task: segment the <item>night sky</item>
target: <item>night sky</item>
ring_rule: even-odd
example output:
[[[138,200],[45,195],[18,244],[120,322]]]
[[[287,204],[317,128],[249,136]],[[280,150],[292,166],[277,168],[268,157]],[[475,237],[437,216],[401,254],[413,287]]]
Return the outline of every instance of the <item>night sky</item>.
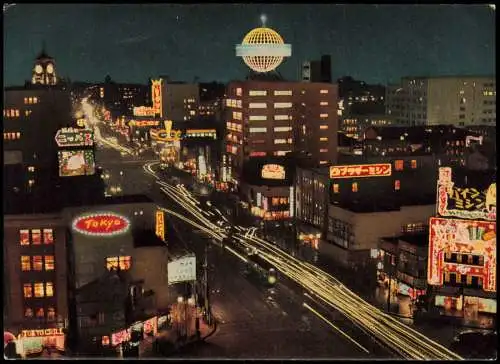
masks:
[[[268,26],[279,32],[287,43],[292,44],[292,55],[278,69],[287,79],[297,79],[299,66],[304,60],[319,59],[322,54],[331,54],[334,78],[347,75],[372,83],[386,84],[408,75],[495,74],[495,12],[488,5],[377,5],[270,5],[266,4],[224,5],[180,5],[158,4],[132,5],[82,4],[61,5],[36,4],[17,4],[4,11],[4,85],[20,85],[30,78],[34,59],[40,51],[45,39],[48,53],[55,58],[57,73],[74,81],[102,81],[108,73],[115,81],[146,83],[148,78],[168,74],[172,79],[191,82],[197,75],[201,81],[243,79],[248,71],[242,60],[236,57],[234,48],[249,30],[260,25],[260,14],[267,14]]]

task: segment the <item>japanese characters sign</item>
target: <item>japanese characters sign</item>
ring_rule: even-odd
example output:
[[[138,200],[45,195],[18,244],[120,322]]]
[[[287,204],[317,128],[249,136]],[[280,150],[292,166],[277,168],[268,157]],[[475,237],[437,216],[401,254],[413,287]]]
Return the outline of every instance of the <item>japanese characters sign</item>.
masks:
[[[286,173],[285,174],[285,169],[282,165],[274,164],[267,164],[262,167],[261,173],[261,177],[264,179],[272,179],[281,180],[285,179]]]
[[[160,117],[164,116],[163,115],[162,104],[162,79],[157,79],[159,80],[152,80],[152,94],[151,92],[154,113]]]
[[[152,107],[140,106],[138,107],[134,107],[133,110],[133,115],[136,116],[146,117],[149,116],[155,116],[155,111]]]
[[[330,179],[352,178],[369,177],[374,177],[391,176],[392,170],[392,166],[388,162],[383,164],[376,164],[354,165],[350,165],[330,166]]]
[[[456,187],[452,181],[452,175],[451,168],[442,166],[439,170],[439,178],[437,188],[437,213],[441,216],[457,217],[467,219],[482,219],[492,221],[496,221],[496,183],[491,184],[487,190],[481,191],[475,188],[467,187]]]
[[[160,125],[160,121],[158,120],[131,120],[129,124],[130,126],[141,127],[147,127],[158,126]]]
[[[168,271],[168,285],[180,282],[191,281],[196,280],[196,256],[187,256],[173,261],[168,263],[167,269]]]
[[[94,144],[93,131],[89,129],[66,128],[62,128],[57,131],[55,136],[55,140],[59,148],[60,147],[88,146],[92,146]]]
[[[443,285],[443,273],[456,273],[460,275],[471,275],[483,278],[483,290],[496,292],[496,222],[436,218],[432,217],[429,223],[430,231],[429,236],[428,275],[428,283],[434,285]],[[444,258],[446,253],[454,253],[468,255],[478,255],[484,257],[484,264],[474,264],[446,262]]]
[[[164,212],[159,210],[156,213],[156,234],[160,239],[165,240],[165,235],[164,216]]]

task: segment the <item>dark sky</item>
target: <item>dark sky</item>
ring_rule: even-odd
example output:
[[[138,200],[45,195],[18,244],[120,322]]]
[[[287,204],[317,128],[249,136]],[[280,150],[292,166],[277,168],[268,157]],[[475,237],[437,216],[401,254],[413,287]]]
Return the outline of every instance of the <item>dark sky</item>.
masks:
[[[192,81],[196,75],[203,81],[241,79],[245,77],[247,69],[242,60],[236,57],[234,47],[250,29],[260,25],[259,16],[264,13],[268,16],[268,26],[279,32],[287,43],[292,44],[292,55],[278,69],[287,79],[297,79],[299,64],[307,59],[319,59],[322,54],[331,54],[334,78],[347,75],[372,83],[388,83],[408,75],[495,74],[495,13],[488,5],[293,5],[243,4],[178,5],[160,4],[128,5],[88,4],[57,5],[53,4],[17,4],[4,12],[4,81],[6,85],[18,85],[30,78],[33,61],[41,49],[42,41],[46,41],[48,53],[55,58],[58,74],[78,81],[102,81],[107,73],[116,81],[146,83],[149,76],[168,75],[175,80]]]

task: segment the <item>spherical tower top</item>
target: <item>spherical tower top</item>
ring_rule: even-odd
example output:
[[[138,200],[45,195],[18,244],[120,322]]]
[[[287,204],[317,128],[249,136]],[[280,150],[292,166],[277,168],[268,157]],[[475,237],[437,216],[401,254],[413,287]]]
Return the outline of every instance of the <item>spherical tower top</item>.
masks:
[[[285,57],[291,56],[291,45],[285,44],[283,38],[274,30],[265,26],[266,18],[264,14],[261,18],[263,26],[252,30],[245,36],[241,44],[236,45],[236,55],[241,56],[246,64],[254,71],[262,73],[271,71],[277,68],[281,63]]]

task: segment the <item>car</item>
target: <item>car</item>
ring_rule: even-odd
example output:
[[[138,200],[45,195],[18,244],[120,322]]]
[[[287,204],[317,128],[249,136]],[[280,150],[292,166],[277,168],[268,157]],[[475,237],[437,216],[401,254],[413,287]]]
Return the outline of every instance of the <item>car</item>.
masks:
[[[458,353],[460,355],[466,358],[489,359],[496,358],[497,354],[497,333],[490,331],[467,330],[460,333],[454,337],[451,349]]]

